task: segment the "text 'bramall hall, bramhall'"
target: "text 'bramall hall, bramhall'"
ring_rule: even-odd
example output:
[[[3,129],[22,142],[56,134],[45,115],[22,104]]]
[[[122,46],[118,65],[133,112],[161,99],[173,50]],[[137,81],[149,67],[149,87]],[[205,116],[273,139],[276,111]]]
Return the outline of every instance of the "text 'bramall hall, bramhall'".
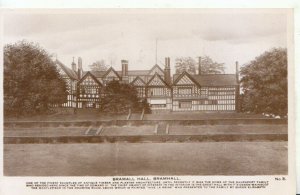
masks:
[[[78,68],[74,60],[71,65],[73,68],[69,68],[58,60],[56,60],[56,64],[61,74],[66,81],[68,90],[68,101],[60,106],[71,108],[99,108],[102,89],[110,81],[115,80],[133,85],[137,90],[139,98],[146,99],[149,104],[152,111],[235,111],[238,109],[239,89],[239,67],[236,61],[236,74],[201,74],[201,58],[199,58],[198,74],[192,74],[185,72],[179,74],[175,74],[171,78],[170,62],[170,58],[165,58],[165,65],[164,70],[156,64],[149,70],[129,70],[127,60],[121,60],[121,70],[118,71],[111,67],[106,71],[83,71],[82,64],[82,60],[79,56],[78,61]]]

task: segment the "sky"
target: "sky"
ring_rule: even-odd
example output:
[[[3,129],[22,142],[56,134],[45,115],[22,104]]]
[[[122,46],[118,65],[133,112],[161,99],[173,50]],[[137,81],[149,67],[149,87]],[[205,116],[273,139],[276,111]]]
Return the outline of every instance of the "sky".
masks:
[[[129,70],[149,69],[156,63],[163,67],[165,57],[171,57],[171,69],[174,73],[175,58],[180,57],[191,57],[195,58],[206,55],[211,57],[215,61],[225,64],[225,73],[235,73],[235,61],[239,62],[240,66],[247,64],[265,51],[275,47],[287,47],[287,10],[282,9],[182,9],[94,9],[92,10],[58,10],[20,11],[12,10],[5,13],[3,22],[4,44],[14,43],[21,40],[25,40],[38,43],[50,53],[54,55],[65,64],[70,67],[74,56],[76,63],[78,57],[82,57],[84,70],[88,70],[90,64],[98,60],[105,60],[106,64],[118,70],[121,69],[121,59],[129,60]]]

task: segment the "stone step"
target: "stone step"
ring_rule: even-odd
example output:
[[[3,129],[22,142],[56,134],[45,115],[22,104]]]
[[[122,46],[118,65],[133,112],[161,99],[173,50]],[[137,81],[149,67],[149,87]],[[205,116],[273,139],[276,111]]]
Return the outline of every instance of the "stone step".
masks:
[[[85,135],[96,135],[98,132],[98,128],[91,126],[85,131]]]
[[[164,124],[160,124],[158,125],[157,134],[160,135],[165,135],[166,133],[166,126],[168,125]]]
[[[91,129],[88,133],[87,135],[95,135],[97,131],[97,129]]]
[[[141,114],[131,114],[130,120],[140,120],[141,116]]]

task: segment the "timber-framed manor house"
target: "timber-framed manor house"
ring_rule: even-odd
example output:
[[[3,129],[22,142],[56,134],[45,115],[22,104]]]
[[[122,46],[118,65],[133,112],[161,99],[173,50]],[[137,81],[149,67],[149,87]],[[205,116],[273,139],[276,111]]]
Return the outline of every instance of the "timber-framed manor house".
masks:
[[[199,58],[198,74],[190,74],[185,72],[171,76],[170,63],[170,58],[165,58],[165,65],[164,70],[156,64],[149,70],[129,70],[127,60],[121,60],[121,70],[119,71],[111,67],[106,71],[83,71],[82,64],[82,60],[79,56],[77,66],[73,59],[70,69],[58,60],[56,60],[56,65],[67,84],[68,95],[67,102],[58,107],[85,109],[90,108],[100,108],[100,99],[103,87],[110,81],[115,80],[133,85],[137,90],[139,98],[146,99],[150,106],[151,110],[156,112],[161,111],[237,111],[239,106],[238,102],[239,96],[239,68],[236,61],[236,74],[201,74],[201,58]]]

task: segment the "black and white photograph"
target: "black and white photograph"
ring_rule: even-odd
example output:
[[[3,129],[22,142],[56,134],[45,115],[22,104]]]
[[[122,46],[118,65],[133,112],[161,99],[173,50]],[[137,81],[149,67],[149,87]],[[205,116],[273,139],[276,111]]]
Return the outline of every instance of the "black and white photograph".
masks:
[[[3,173],[5,177],[70,176],[82,177],[167,176],[241,176],[288,175],[288,115],[288,83],[289,51],[288,43],[289,15],[290,9],[88,9],[78,10],[29,11],[23,10],[6,11],[3,16]]]

